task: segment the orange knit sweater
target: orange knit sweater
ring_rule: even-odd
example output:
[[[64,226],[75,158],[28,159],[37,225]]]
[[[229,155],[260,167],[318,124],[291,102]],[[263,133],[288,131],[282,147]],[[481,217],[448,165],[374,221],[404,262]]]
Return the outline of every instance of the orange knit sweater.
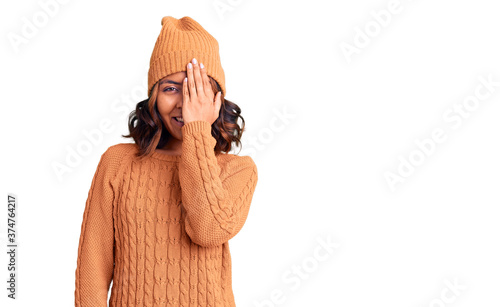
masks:
[[[110,146],[101,157],[91,184],[84,211],[79,244],[76,272],[75,306],[88,307],[107,306],[109,285],[113,280],[109,306],[235,306],[231,277],[231,260],[228,241],[239,232],[246,220],[258,177],[256,165],[250,156],[239,156],[231,154],[214,154],[216,140],[211,134],[211,125],[205,121],[195,121],[184,125],[182,129],[183,139],[181,155],[173,156],[158,152],[141,161],[133,155],[138,151],[137,144],[123,143]]]

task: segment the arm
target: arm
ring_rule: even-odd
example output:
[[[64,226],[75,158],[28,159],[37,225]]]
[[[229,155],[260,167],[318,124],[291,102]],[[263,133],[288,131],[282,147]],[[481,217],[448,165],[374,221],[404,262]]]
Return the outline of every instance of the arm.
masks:
[[[92,181],[85,207],[79,243],[77,265],[76,271],[75,306],[81,307],[100,306],[107,306],[108,289],[112,278],[114,266],[114,236],[113,213],[114,193],[112,185],[112,180],[115,174],[115,170],[119,163],[119,159],[113,156],[109,148],[101,157]]]
[[[211,134],[211,125],[206,121],[194,121],[182,126],[183,139],[181,159],[179,167],[179,178],[181,186],[182,204],[186,211],[185,226],[186,232],[193,242],[206,247],[221,245],[236,235],[241,229],[247,217],[258,177],[256,165],[250,156],[236,157],[227,163],[223,170],[219,165],[214,150],[216,140]]]

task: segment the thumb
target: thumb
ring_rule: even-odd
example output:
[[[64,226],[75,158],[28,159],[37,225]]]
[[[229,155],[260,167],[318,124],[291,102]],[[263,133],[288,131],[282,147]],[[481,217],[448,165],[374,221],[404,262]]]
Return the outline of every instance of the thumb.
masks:
[[[215,105],[218,111],[220,109],[222,102],[221,95],[222,97],[222,93],[223,92],[219,91],[216,96],[215,99]]]

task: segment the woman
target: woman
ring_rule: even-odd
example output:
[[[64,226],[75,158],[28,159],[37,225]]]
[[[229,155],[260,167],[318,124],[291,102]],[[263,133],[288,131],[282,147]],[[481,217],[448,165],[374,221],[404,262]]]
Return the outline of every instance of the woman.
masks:
[[[152,53],[148,78],[148,99],[138,103],[135,111],[130,116],[128,137],[134,138],[135,143],[122,143],[111,146],[102,155],[92,182],[84,212],[79,245],[76,273],[75,306],[107,306],[109,285],[113,281],[109,306],[235,306],[231,278],[231,260],[228,241],[238,233],[245,222],[258,179],[256,166],[251,157],[229,154],[232,142],[239,143],[245,124],[239,106],[225,99],[225,80],[219,57],[217,41],[195,21],[187,16],[179,19],[168,16],[162,18],[162,28]],[[243,119],[243,129],[236,122],[239,117]]]

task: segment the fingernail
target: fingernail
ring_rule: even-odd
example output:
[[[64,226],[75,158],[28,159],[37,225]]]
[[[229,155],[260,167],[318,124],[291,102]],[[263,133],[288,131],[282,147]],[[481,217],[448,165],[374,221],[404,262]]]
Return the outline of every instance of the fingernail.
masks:
[[[192,64],[197,64],[197,62],[196,58],[193,58],[192,62],[194,63]]]
[[[203,70],[204,66],[203,63],[200,63],[200,66]]]
[[[188,65],[189,70],[190,69],[192,68],[192,64],[190,62]]]

